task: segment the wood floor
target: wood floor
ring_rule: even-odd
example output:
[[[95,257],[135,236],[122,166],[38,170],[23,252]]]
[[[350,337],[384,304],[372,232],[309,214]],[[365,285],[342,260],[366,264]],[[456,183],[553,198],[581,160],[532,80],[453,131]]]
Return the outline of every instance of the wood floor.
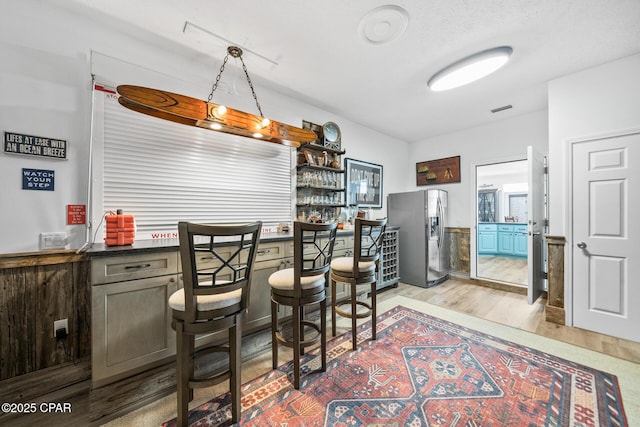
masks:
[[[544,309],[545,300],[539,300],[531,306],[527,304],[525,295],[505,291],[477,285],[467,280],[453,278],[433,288],[423,288],[402,284],[395,288],[385,290],[378,295],[379,302],[397,295],[401,295],[488,320],[525,330],[548,337],[631,361],[640,364],[640,344],[575,328],[545,322]],[[73,410],[71,414],[34,414],[6,417],[0,416],[0,425],[21,427],[35,425],[39,423],[49,426],[65,426],[69,425],[82,426],[92,425],[89,421],[89,401],[88,390],[89,384],[84,383],[67,390],[63,390],[53,395],[44,396],[38,401],[45,402],[71,402]],[[270,366],[270,355],[266,355],[261,363]]]
[[[528,279],[528,270],[527,259],[510,257],[490,256],[477,256],[477,277],[489,280],[494,280],[526,286]]]

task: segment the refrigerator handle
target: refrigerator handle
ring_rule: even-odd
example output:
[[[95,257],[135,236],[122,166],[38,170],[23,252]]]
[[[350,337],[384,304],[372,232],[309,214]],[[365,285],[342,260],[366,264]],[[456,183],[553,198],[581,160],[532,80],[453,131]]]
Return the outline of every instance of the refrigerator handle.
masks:
[[[439,238],[438,247],[441,248],[443,243],[444,235],[444,211],[442,206],[440,197],[438,197],[437,204],[438,213],[439,219],[439,230],[440,234]]]

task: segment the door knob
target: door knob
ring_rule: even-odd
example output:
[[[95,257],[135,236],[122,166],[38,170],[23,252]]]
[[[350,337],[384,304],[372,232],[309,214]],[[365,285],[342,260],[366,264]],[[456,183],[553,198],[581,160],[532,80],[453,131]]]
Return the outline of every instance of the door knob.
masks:
[[[579,242],[577,245],[577,247],[581,249],[585,249],[587,246],[585,242]]]

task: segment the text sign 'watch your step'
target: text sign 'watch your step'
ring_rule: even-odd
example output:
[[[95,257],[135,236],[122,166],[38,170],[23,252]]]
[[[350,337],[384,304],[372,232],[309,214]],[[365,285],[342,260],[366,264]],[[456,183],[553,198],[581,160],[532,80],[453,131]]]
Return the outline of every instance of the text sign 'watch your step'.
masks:
[[[55,172],[52,170],[32,169],[22,168],[22,190],[35,190],[54,191],[55,187]]]

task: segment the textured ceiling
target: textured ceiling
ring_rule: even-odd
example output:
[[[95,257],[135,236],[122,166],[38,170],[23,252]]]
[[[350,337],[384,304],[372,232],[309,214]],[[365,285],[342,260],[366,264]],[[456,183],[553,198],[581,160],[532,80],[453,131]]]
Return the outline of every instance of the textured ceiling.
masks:
[[[135,30],[135,35],[157,44],[173,40],[186,58],[192,59],[209,55],[221,60],[229,41],[246,49],[245,60],[254,80],[392,136],[411,142],[513,116],[547,108],[547,81],[578,71],[640,52],[640,0],[483,0],[408,0],[389,3],[367,0],[271,0],[267,1],[247,0],[66,0],[64,6],[111,23],[121,31]],[[514,52],[507,66],[490,76],[468,86],[445,92],[429,92],[426,81],[441,68],[475,52],[502,45],[513,46]],[[489,110],[508,104],[514,105],[511,109],[493,115]]]

